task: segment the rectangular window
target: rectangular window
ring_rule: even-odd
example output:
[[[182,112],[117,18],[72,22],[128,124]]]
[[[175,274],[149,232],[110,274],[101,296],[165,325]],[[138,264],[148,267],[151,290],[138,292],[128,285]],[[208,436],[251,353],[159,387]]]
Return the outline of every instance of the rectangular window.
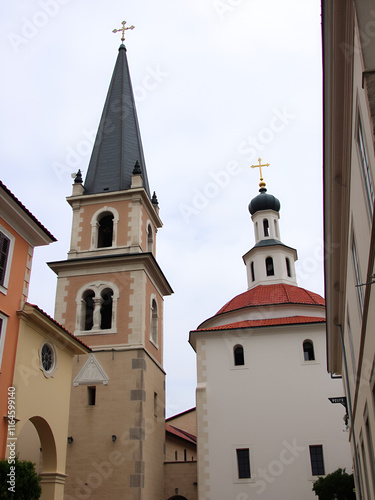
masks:
[[[94,386],[88,386],[88,405],[93,406],[96,404],[96,387]]]
[[[156,392],[154,392],[154,416],[157,416],[158,402],[158,396]]]
[[[361,316],[363,312],[364,297],[363,294],[363,287],[359,285],[361,285],[362,284],[358,257],[356,245],[355,240],[353,235],[352,244],[352,254],[354,270],[355,282],[360,310]]]
[[[311,445],[309,446],[310,452],[311,467],[312,475],[315,476],[321,476],[325,475],[324,463],[323,456],[323,446],[321,445]]]
[[[356,364],[354,350],[354,346],[353,337],[351,329],[350,321],[348,316],[347,324],[348,332],[348,337],[350,350],[351,356],[352,367],[353,371],[354,381],[356,381]]]
[[[364,443],[362,439],[362,435],[361,434],[360,439],[361,455],[363,467],[362,467],[366,492],[367,498],[371,498],[370,495],[369,483],[368,472],[367,460],[366,457]]]
[[[240,479],[249,478],[251,477],[250,468],[250,453],[248,448],[244,448],[242,449],[237,449],[236,451],[237,455],[238,477]]]
[[[364,185],[366,203],[370,217],[372,220],[374,201],[374,192],[373,185],[367,151],[364,136],[362,122],[360,116],[358,116],[357,138],[357,144],[359,153],[359,157],[361,168],[362,177]]]
[[[367,406],[366,406],[364,418],[365,418],[365,424],[366,438],[369,457],[370,458],[369,463],[370,470],[372,481],[372,482],[375,486],[375,461],[374,446],[373,448],[371,429],[369,420]]]
[[[10,247],[10,239],[2,232],[0,232],[0,285],[4,286],[8,259]]]
[[[1,369],[3,353],[4,349],[6,332],[8,316],[4,315],[5,314],[0,313],[0,367]]]

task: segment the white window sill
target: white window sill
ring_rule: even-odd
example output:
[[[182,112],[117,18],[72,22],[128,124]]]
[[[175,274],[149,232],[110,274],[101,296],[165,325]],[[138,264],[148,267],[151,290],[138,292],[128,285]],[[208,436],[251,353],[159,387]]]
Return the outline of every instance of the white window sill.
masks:
[[[93,329],[91,330],[85,330],[83,331],[79,330],[74,332],[74,335],[78,337],[82,336],[95,335],[104,335],[115,334],[117,333],[117,329]]]

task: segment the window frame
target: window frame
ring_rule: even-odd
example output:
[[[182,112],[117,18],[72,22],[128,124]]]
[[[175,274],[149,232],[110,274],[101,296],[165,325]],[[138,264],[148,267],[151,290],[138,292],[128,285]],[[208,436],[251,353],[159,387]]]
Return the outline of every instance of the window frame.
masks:
[[[267,258],[266,256],[265,263],[266,277],[271,277],[275,276],[275,270],[274,261],[272,257],[273,256],[268,256]],[[268,265],[267,261],[271,262],[272,264],[272,272],[268,273]]]
[[[358,286],[363,284],[362,279],[359,261],[357,248],[356,241],[354,233],[352,235],[351,250],[353,265],[354,278],[355,286],[357,293],[358,304],[360,311],[360,317],[362,318],[363,314],[364,300],[363,286]]]
[[[97,281],[95,282],[90,282],[81,287],[76,296],[76,325],[74,335],[79,336],[117,334],[117,305],[119,297],[119,290],[116,284],[112,282],[107,282]],[[97,328],[93,328],[95,324],[95,301],[103,301],[102,293],[108,289],[112,291],[112,311],[111,328],[107,329]],[[86,305],[84,297],[85,293],[91,290],[94,294],[93,327],[89,330],[85,330],[85,323]],[[101,317],[100,319],[100,325],[101,323]]]
[[[316,357],[315,353],[314,344],[312,340],[310,339],[305,339],[302,344],[303,350],[303,355],[305,364],[306,363],[312,362],[316,362]],[[313,357],[312,359],[306,359],[305,352],[306,354],[305,348],[305,344],[311,344],[312,351]]]
[[[159,307],[157,299],[155,294],[152,294],[150,298],[150,333],[149,338],[150,342],[154,345],[154,347],[158,349],[159,347]],[[153,305],[154,301],[156,305],[156,313],[154,317],[154,309]],[[156,331],[156,337],[154,334]]]
[[[244,348],[242,344],[237,344],[233,346],[233,364],[235,368],[241,368],[245,367],[245,361]],[[242,350],[242,363],[237,363],[236,360],[236,350],[238,349],[241,348]]]
[[[291,278],[292,276],[290,261],[291,260],[287,257],[285,257],[286,268],[287,276]]]
[[[371,222],[374,208],[375,193],[368,153],[364,131],[362,118],[359,110],[358,109],[355,139],[360,167],[361,175],[365,197],[367,211]]]
[[[147,221],[147,228],[146,237],[147,235],[146,251],[150,253],[153,253],[154,245],[154,231],[152,225],[150,221]]]
[[[1,369],[5,343],[6,334],[7,328],[8,316],[6,315],[2,312],[0,312],[0,369]]]
[[[326,475],[325,464],[324,457],[323,444],[309,444],[309,448],[310,468],[310,473],[312,477],[321,477]],[[318,457],[322,464],[318,464],[318,466],[323,466],[323,473],[318,472],[317,470],[314,474],[314,469],[312,453],[312,449],[317,450],[317,449],[321,450],[321,455],[322,456]]]
[[[119,218],[119,214],[117,210],[113,207],[109,206],[102,207],[94,213],[91,219],[91,234],[90,251],[107,251],[117,247],[118,226]],[[112,245],[109,247],[98,247],[99,227],[99,220],[107,215],[110,215],[111,213],[113,217],[112,236]]]
[[[41,344],[39,350],[39,365],[40,369],[43,373],[46,378],[50,378],[53,377],[57,369],[58,365],[58,361],[57,350],[54,344],[48,340],[46,338]],[[48,346],[51,350],[53,354],[52,366],[48,369],[45,368],[43,364],[43,360],[42,353],[44,346]]]
[[[254,478],[257,476],[251,473],[255,470],[253,463],[254,455],[252,448],[252,445],[248,443],[244,444],[238,444],[232,445],[232,479],[233,483],[241,484],[242,483],[253,483],[257,480]],[[239,467],[237,450],[248,450],[249,460],[249,469],[250,477],[239,477]]]
[[[264,218],[263,221],[263,236],[266,238],[270,237],[270,227],[269,222],[267,218]]]
[[[251,261],[250,265],[250,269],[252,282],[256,281],[255,280],[255,274],[254,261]]]
[[[9,286],[9,282],[12,262],[15,242],[15,236],[8,231],[0,224],[0,233],[3,233],[5,237],[9,240],[9,246],[7,254],[3,283],[0,286],[0,291],[6,296]]]
[[[114,216],[112,212],[108,211],[109,212],[103,212],[98,216],[97,221],[97,234],[96,249],[113,248],[114,230]],[[112,223],[109,225],[111,234],[110,239],[111,240],[109,245],[103,243],[107,243],[105,234],[103,235],[105,229],[106,223],[103,222],[108,220]]]
[[[90,385],[88,386],[87,386],[88,404],[88,406],[96,406],[96,386],[94,385]]]

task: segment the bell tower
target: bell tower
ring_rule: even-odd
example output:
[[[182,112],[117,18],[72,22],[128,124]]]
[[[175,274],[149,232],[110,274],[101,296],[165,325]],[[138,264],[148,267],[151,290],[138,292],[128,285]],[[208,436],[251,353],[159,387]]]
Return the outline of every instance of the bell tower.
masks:
[[[121,42],[85,180],[79,171],[75,177],[72,194],[67,200],[73,211],[71,241],[67,260],[48,264],[58,276],[56,298],[55,319],[91,347],[93,353],[74,359],[67,455],[67,476],[65,491],[68,498],[113,499],[117,498],[140,499],[163,499],[165,374],[163,367],[163,297],[171,294],[172,290],[156,260],[156,234],[162,226],[156,194],[151,197],[129,70],[125,45]]]
[[[266,184],[263,179],[261,167],[269,166],[269,164],[262,165],[259,158],[259,165],[253,165],[252,168],[260,168],[260,173],[259,194],[249,202],[249,211],[252,217],[254,227],[255,241],[255,246],[246,253],[243,257],[246,266],[248,286],[249,290],[259,285],[284,283],[297,286],[295,267],[295,262],[297,259],[297,251],[281,242],[280,237],[279,221],[280,215],[280,201],[274,196],[267,193]]]

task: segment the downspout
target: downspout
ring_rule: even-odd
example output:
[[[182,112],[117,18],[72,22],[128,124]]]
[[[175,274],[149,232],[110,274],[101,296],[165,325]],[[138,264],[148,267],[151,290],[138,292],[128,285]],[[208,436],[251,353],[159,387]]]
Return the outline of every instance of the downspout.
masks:
[[[339,329],[344,361],[345,379],[347,384],[347,392],[348,402],[347,407],[350,423],[351,421],[351,430],[352,434],[354,451],[355,471],[356,479],[357,477],[358,493],[356,490],[357,499],[362,500],[361,484],[359,476],[359,464],[355,433],[354,424],[352,417],[352,405],[350,389],[349,384],[349,379],[347,365],[347,361],[346,352],[343,335],[342,326],[341,324],[335,323],[335,327],[336,325]]]

